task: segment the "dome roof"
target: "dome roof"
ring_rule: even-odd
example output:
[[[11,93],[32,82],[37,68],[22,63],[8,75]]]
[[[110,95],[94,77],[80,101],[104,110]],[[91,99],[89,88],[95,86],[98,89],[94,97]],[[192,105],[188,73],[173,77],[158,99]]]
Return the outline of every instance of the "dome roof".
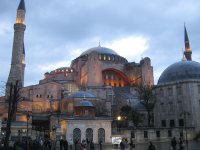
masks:
[[[104,47],[98,46],[99,47],[94,47],[87,50],[80,55],[81,56],[83,56],[91,53],[95,51],[95,52],[105,54],[118,55],[114,50]]]
[[[73,99],[74,98],[96,98],[96,96],[88,92],[82,91],[78,91],[72,94]]]
[[[82,100],[84,101],[80,101],[76,102],[75,107],[94,107],[94,105],[89,101],[88,101]]]
[[[183,80],[192,79],[200,80],[200,63],[193,61],[182,61],[180,62],[174,63],[164,70],[160,77],[158,81],[158,84],[162,84],[170,82]]]

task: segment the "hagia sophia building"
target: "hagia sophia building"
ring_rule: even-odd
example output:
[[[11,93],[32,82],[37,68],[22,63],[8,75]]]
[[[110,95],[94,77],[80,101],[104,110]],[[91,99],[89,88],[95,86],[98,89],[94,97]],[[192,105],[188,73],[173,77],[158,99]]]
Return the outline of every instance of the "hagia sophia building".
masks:
[[[79,138],[84,139],[88,138],[98,144],[100,138],[105,142],[110,143],[112,118],[119,106],[115,100],[117,96],[122,100],[122,104],[135,104],[139,105],[139,101],[134,93],[131,92],[131,87],[134,87],[140,84],[146,84],[153,85],[153,69],[150,58],[144,58],[139,63],[129,62],[123,57],[117,54],[114,50],[104,47],[99,46],[88,49],[72,61],[70,67],[63,67],[44,73],[44,79],[40,79],[39,84],[24,87],[25,59],[25,52],[24,33],[26,28],[25,21],[25,12],[26,12],[24,0],[21,0],[17,10],[16,22],[14,25],[14,38],[12,56],[11,66],[6,88],[7,88],[6,93],[8,93],[10,83],[15,84],[17,80],[21,89],[21,94],[22,100],[18,102],[17,111],[13,125],[17,135],[17,130],[21,131],[26,125],[27,117],[27,113],[30,113],[29,128],[32,128],[32,135],[39,136],[38,134],[50,134],[50,136],[55,138],[58,134],[69,139],[71,137],[75,140]],[[5,101],[6,96],[0,98],[1,101],[0,110],[2,120],[6,120],[7,116],[7,106]]]
[[[77,140],[89,139],[97,143],[101,140],[106,143],[111,143],[112,131],[112,124],[113,120],[119,113],[121,107],[125,105],[129,105],[139,111],[145,112],[145,109],[140,102],[138,94],[135,89],[138,85],[154,85],[153,69],[150,58],[146,57],[142,59],[139,63],[133,62],[128,62],[127,59],[119,55],[113,50],[100,45],[96,47],[90,48],[78,56],[72,61],[70,66],[66,66],[44,73],[44,78],[40,80],[38,84],[24,87],[25,61],[25,52],[24,33],[26,28],[25,21],[25,4],[24,0],[20,0],[20,3],[18,7],[16,21],[14,25],[14,36],[11,65],[6,87],[6,95],[0,98],[0,117],[2,121],[1,133],[5,130],[5,123],[8,116],[7,112],[8,106],[6,99],[8,96],[10,83],[15,84],[17,80],[21,89],[20,92],[22,98],[18,103],[15,118],[12,124],[12,137],[19,135],[25,135],[28,128],[28,136],[35,138],[39,136],[48,136],[53,139],[58,138],[63,138]],[[154,111],[154,117],[155,127],[164,129],[168,132],[168,136],[164,134],[162,135],[170,138],[174,133],[182,135],[185,133],[181,128],[187,123],[190,128],[191,138],[194,133],[199,131],[198,124],[200,121],[200,116],[198,112],[200,106],[200,102],[199,98],[200,94],[200,64],[192,60],[192,52],[190,48],[187,32],[185,27],[185,46],[184,59],[168,67],[161,75],[155,89],[157,99]],[[192,115],[189,120],[185,113]],[[31,116],[27,121],[27,114]],[[159,130],[156,130],[155,134],[156,136]],[[180,130],[175,127],[181,127]]]

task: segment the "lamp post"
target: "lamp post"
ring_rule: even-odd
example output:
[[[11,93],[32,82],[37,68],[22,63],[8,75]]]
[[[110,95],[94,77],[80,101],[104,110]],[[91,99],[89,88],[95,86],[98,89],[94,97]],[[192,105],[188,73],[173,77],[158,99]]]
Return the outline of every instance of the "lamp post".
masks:
[[[117,129],[118,133],[120,130],[120,126],[119,125],[122,118],[121,116],[117,116],[117,127],[118,131]]]
[[[26,142],[27,146],[26,144],[28,150],[28,125],[30,117],[30,112],[28,110],[26,115],[27,123],[27,133],[26,138],[27,136],[26,141]]]
[[[186,146],[187,150],[188,150],[188,144],[187,131],[187,119],[186,121],[187,117],[188,115],[189,117],[190,113],[186,111],[184,111],[181,113],[181,117],[183,114],[184,120],[185,136],[186,144]]]

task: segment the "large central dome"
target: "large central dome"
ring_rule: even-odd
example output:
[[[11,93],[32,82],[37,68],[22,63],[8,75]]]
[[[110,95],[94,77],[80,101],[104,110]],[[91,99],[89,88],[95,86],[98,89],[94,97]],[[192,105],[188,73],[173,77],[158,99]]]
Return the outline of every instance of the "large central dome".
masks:
[[[98,46],[99,47],[94,47],[87,50],[80,55],[81,56],[89,54],[95,51],[96,52],[101,54],[105,54],[118,55],[114,50],[104,47]]]
[[[164,70],[164,71],[161,75],[158,81],[158,85],[176,81],[186,80],[191,79],[200,80],[200,63],[193,61],[182,61],[173,64]]]

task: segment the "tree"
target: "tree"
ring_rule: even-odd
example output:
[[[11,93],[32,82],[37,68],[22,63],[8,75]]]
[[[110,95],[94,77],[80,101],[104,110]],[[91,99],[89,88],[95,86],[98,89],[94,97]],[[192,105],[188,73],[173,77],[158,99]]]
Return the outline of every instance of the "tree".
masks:
[[[9,92],[7,96],[7,99],[6,99],[8,103],[8,115],[6,129],[6,134],[4,142],[4,148],[5,150],[8,149],[8,144],[10,143],[8,143],[11,132],[11,125],[12,121],[14,121],[17,108],[17,104],[20,99],[21,99],[20,92],[20,87],[18,86],[19,82],[17,80],[15,85],[14,85],[11,83],[8,90]]]
[[[139,92],[139,97],[141,102],[144,106],[147,112],[148,126],[153,126],[153,110],[155,106],[156,100],[156,98],[154,94],[156,94],[153,91],[153,86],[147,85],[141,85],[137,88],[138,94]]]
[[[121,109],[121,113],[120,113],[122,117],[127,119],[127,120],[132,122],[136,128],[140,122],[141,123],[143,120],[143,116],[132,108],[131,106],[125,105],[127,106],[123,106]]]
[[[99,101],[97,101],[95,105],[96,115],[97,116],[107,116],[108,115],[108,111],[106,107],[105,102]]]

